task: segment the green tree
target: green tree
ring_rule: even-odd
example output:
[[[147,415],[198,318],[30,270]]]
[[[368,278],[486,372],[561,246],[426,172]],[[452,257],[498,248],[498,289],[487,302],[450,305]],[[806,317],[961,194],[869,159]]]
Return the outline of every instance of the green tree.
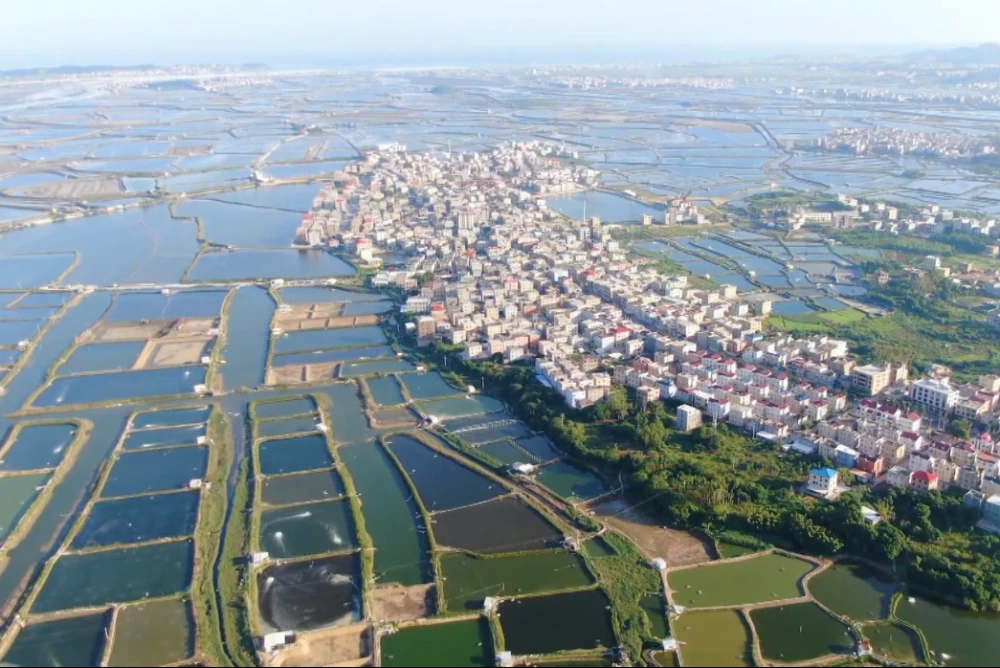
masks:
[[[630,408],[628,396],[623,386],[616,386],[608,396],[606,400],[610,411],[614,418],[620,420],[627,416]]]
[[[971,424],[967,419],[961,418],[955,418],[950,421],[948,425],[948,432],[955,437],[963,439],[969,439],[971,435]]]

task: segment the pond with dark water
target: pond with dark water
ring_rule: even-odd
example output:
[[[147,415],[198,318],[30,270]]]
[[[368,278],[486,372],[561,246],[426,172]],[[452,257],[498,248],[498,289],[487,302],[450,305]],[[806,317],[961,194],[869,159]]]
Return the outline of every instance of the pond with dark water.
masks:
[[[399,461],[406,474],[412,481],[428,512],[440,511],[482,502],[508,492],[501,484],[488,479],[440,453],[414,438],[402,435],[395,435],[387,438],[387,445]]]
[[[309,432],[315,432],[318,422],[318,417],[313,415],[306,415],[288,418],[262,421],[256,421],[256,432],[258,437],[263,438]]]
[[[327,470],[298,474],[267,477],[263,482],[261,495],[263,503],[276,506],[332,499],[342,496],[345,492],[345,488],[336,470]]]
[[[114,464],[102,492],[103,497],[125,496],[149,492],[185,488],[192,479],[203,479],[207,465],[208,451],[206,447],[184,447],[134,452],[121,455]]]
[[[196,445],[199,438],[206,435],[206,424],[193,425],[169,427],[156,429],[130,432],[123,442],[121,447],[125,450],[141,450],[158,447],[180,445]]]
[[[142,429],[196,424],[206,422],[210,416],[211,406],[196,407],[153,411],[138,413],[134,418],[132,422],[133,429]]]
[[[81,549],[119,544],[144,542],[193,534],[198,515],[200,492],[193,490],[175,493],[133,497],[99,502],[94,505],[72,544],[74,549]]]
[[[614,648],[617,643],[611,620],[609,599],[600,589],[502,601],[498,610],[507,650],[516,655],[543,654],[574,649]]]
[[[543,549],[560,545],[564,536],[538,512],[516,497],[508,497],[485,503],[440,513],[434,516],[433,531],[437,542],[441,545],[485,554]]]
[[[483,618],[431,625],[408,627],[381,638],[380,645],[382,666],[392,667],[430,666],[439,667],[473,667],[494,665],[493,646],[488,622]]]
[[[268,629],[286,631],[307,631],[319,628],[353,623],[361,620],[361,591],[360,562],[357,554],[347,554],[267,567],[256,575],[260,617]]]
[[[319,433],[265,441],[259,445],[260,472],[266,475],[297,472],[314,469],[327,468],[333,465],[333,460],[330,454],[325,436]]]
[[[62,461],[67,449],[76,437],[77,428],[74,423],[29,425],[21,427],[13,442],[7,446],[0,459],[0,471],[32,470],[54,468]]]
[[[111,612],[103,612],[31,624],[20,630],[10,648],[3,658],[4,664],[11,666],[95,666],[100,664],[104,647],[111,623]]]
[[[395,376],[385,376],[387,377],[372,378],[365,381],[373,398],[377,404],[385,406],[397,405],[405,402],[399,383]]]
[[[304,414],[315,414],[317,409],[316,403],[312,398],[304,397],[299,398],[285,399],[274,401],[260,402],[256,404],[254,409],[255,415],[258,419],[269,419],[285,417]]]

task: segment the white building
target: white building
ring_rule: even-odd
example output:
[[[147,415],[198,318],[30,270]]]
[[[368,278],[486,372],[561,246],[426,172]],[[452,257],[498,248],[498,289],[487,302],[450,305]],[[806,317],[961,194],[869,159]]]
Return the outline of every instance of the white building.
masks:
[[[677,409],[677,428],[682,431],[689,431],[700,426],[702,422],[702,412],[693,406],[683,405]]]
[[[910,387],[910,398],[935,410],[947,411],[958,401],[959,391],[951,385],[948,378],[938,380],[927,378],[916,382]]]

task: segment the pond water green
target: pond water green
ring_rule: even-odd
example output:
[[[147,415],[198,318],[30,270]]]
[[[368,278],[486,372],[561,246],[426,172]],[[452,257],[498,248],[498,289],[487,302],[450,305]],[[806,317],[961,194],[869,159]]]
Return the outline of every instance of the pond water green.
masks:
[[[896,623],[865,624],[864,633],[871,643],[873,652],[876,655],[894,661],[910,665],[919,663],[922,652],[919,640],[911,630]]]
[[[607,492],[607,489],[598,477],[591,473],[565,462],[560,461],[544,466],[537,475],[539,481],[558,495],[566,499],[589,500]]]
[[[1000,613],[977,613],[964,611],[918,599],[913,604],[904,599],[897,604],[895,615],[904,621],[911,623],[923,631],[930,648],[939,657],[954,665],[969,666],[995,666],[1000,655]]]
[[[193,490],[181,492],[134,497],[99,502],[95,504],[72,544],[74,549],[112,545],[122,543],[136,543],[193,534],[197,520],[200,492]]]
[[[260,549],[269,552],[273,558],[282,559],[301,557],[356,548],[357,540],[350,505],[346,500],[311,503],[265,511],[261,514],[259,543]]]
[[[50,476],[49,472],[32,474],[0,477],[0,543],[6,540],[37,495],[39,487],[45,485]]]
[[[124,496],[186,487],[191,479],[202,479],[205,473],[208,453],[206,447],[184,447],[182,448],[158,449],[122,454],[114,464],[101,495],[105,497]]]
[[[100,664],[105,640],[105,633],[109,632],[111,613],[101,612],[28,625],[19,632],[12,645],[3,658],[5,665],[16,666],[95,666]]]
[[[808,583],[808,590],[818,601],[838,614],[847,616],[856,621],[883,619],[888,615],[890,602],[896,586],[892,579],[885,576],[873,568],[857,563],[839,562],[811,578]]]
[[[507,497],[497,500],[435,514],[432,529],[437,542],[442,545],[484,554],[543,549],[558,546],[563,538],[562,534],[538,512],[516,497]]]
[[[722,562],[675,571],[668,574],[667,579],[675,603],[688,607],[708,607],[741,605],[797,597],[803,594],[799,585],[800,579],[814,567],[811,563],[776,553],[772,553],[733,562]]]
[[[199,437],[206,435],[206,425],[199,425],[177,426],[158,429],[130,432],[123,442],[122,448],[126,450],[141,450],[165,446],[182,445],[195,445]]]
[[[108,666],[160,666],[184,660],[192,656],[194,651],[194,622],[189,602],[181,599],[168,599],[125,606],[119,610],[115,624],[114,640]]]
[[[530,454],[533,459],[537,462],[546,462],[561,456],[561,452],[560,454],[545,436],[532,436],[531,437],[521,438],[517,439],[517,445]]]
[[[58,370],[59,375],[67,375],[81,373],[115,371],[131,369],[145,346],[145,341],[126,341],[85,345],[78,347]]]
[[[156,598],[186,590],[190,585],[193,562],[194,545],[192,539],[176,542],[73,555],[64,555],[59,558],[31,608],[32,613],[38,613],[135,601],[145,598]]]
[[[523,462],[527,459],[524,452],[516,448],[507,440],[489,442],[477,447],[480,451],[496,459],[502,464],[512,464],[518,462]]]
[[[729,559],[755,553],[761,550],[736,544],[718,540],[717,545],[720,556],[723,559]]]
[[[327,468],[333,465],[333,460],[330,454],[325,436],[319,433],[272,440],[260,443],[259,450],[260,472],[266,475],[295,472],[313,469]]]
[[[381,446],[375,443],[355,443],[340,446],[336,452],[349,473],[362,500],[362,512],[367,530],[375,546],[375,560],[374,569],[381,582],[396,582],[408,586],[431,581],[431,565],[429,541],[417,504],[398,469]]]
[[[136,414],[132,422],[132,429],[142,429],[203,423],[207,421],[211,412],[211,406],[201,406],[196,407],[145,412]]]
[[[686,612],[676,618],[671,625],[675,637],[682,645],[680,651],[683,666],[702,667],[731,666],[751,666],[751,633],[740,613],[734,610],[714,610],[712,611]]]
[[[402,375],[401,380],[412,400],[419,400],[451,395],[462,393],[452,386],[437,372]]]
[[[272,477],[265,478],[262,487],[262,501],[266,504],[277,506],[329,499],[341,496],[345,493],[344,486],[335,469],[305,473]]]
[[[405,401],[398,382],[394,376],[386,376],[365,380],[373,399],[380,405],[395,405],[403,403]]]
[[[832,654],[846,654],[853,651],[855,642],[847,627],[813,602],[752,610],[750,614],[760,642],[761,652],[766,659],[788,662],[805,661]]]
[[[640,600],[640,606],[644,611],[650,624],[650,631],[653,637],[657,639],[667,638],[670,634],[667,621],[667,616],[666,603],[662,594],[658,592],[645,594]]]
[[[466,397],[456,397],[426,401],[419,404],[420,411],[426,415],[442,418],[484,414],[502,411],[504,407],[501,402],[493,398],[480,396]]]
[[[64,423],[62,424],[27,425],[21,428],[13,442],[8,444],[0,460],[0,471],[36,470],[56,467],[62,460],[68,448],[77,434],[76,424]]]
[[[445,578],[444,596],[447,609],[452,612],[481,610],[484,598],[488,596],[512,597],[551,591],[586,587],[595,582],[580,556],[567,550],[549,550],[499,557],[477,557],[462,553],[453,553],[442,556],[440,560],[441,575]]]
[[[596,537],[586,540],[583,544],[583,550],[590,558],[597,558],[610,556],[614,556],[618,553],[601,537]]]
[[[381,639],[382,666],[389,667],[427,666],[444,667],[493,666],[492,642],[488,624],[484,618],[479,619],[404,628]]]
[[[571,649],[613,648],[617,645],[609,611],[610,601],[600,589],[502,601],[498,610],[505,640],[506,649],[516,655],[529,654],[542,654]]]
[[[451,509],[484,501],[508,492],[501,484],[490,480],[436,451],[414,438],[402,435],[388,437],[386,444],[398,459],[404,471],[413,482],[419,495],[428,511],[432,512]]]

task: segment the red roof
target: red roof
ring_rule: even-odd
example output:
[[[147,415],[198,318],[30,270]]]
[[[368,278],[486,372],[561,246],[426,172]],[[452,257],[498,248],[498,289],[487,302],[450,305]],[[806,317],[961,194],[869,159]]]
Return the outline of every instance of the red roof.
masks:
[[[977,435],[975,438],[982,441],[987,442],[992,442],[992,438],[991,434],[987,433],[982,433],[984,434]]]
[[[914,479],[917,479],[925,481],[929,483],[937,480],[938,476],[932,472],[924,471],[917,471],[914,475]]]
[[[919,434],[911,431],[906,431],[902,433],[902,437],[912,441],[920,438]]]
[[[906,414],[906,416],[909,420],[913,421],[921,418],[920,414],[916,412],[910,412]]]
[[[615,334],[619,334],[628,333],[632,331],[627,328],[623,327],[617,327],[612,330]]]

